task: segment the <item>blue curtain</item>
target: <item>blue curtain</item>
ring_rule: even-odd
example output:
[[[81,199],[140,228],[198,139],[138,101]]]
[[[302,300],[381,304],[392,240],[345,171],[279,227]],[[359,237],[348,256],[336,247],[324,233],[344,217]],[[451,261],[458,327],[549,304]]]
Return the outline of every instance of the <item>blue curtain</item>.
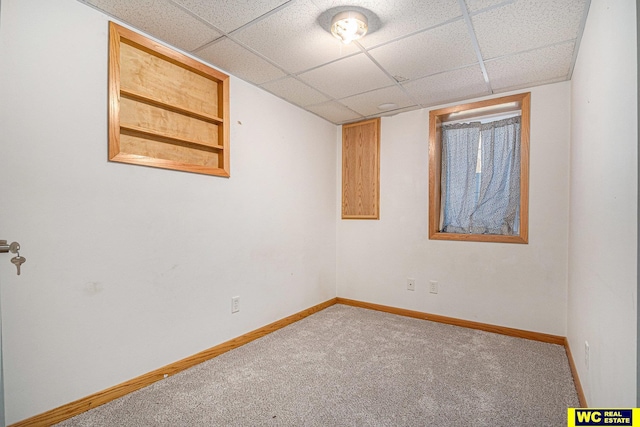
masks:
[[[443,126],[443,154],[442,177],[444,216],[442,232],[484,234],[514,235],[518,233],[519,221],[520,179],[520,116],[483,124],[477,123],[460,124]],[[481,167],[479,191],[474,195],[476,179],[477,151],[481,134]]]
[[[471,216],[475,208],[475,200],[477,153],[481,128],[481,124],[479,122],[461,124],[447,125],[442,127],[442,176],[441,189],[442,203],[444,207],[444,216],[442,231],[453,233],[468,233],[471,225]]]

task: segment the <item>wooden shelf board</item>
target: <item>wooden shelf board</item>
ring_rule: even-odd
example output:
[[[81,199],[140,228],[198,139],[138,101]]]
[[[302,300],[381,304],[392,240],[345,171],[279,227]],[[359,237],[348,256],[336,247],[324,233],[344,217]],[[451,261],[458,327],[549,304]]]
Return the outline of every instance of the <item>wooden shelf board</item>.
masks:
[[[196,149],[206,151],[221,151],[225,148],[216,144],[209,144],[184,138],[179,138],[165,134],[161,132],[154,130],[142,128],[130,125],[124,125],[120,124],[120,129],[122,133],[131,134],[135,136],[140,136],[149,138],[172,144],[187,146]]]
[[[203,113],[198,112],[166,103],[156,98],[141,94],[129,89],[125,89],[121,88],[120,91],[121,96],[137,101],[145,103],[174,112],[185,115],[214,124],[223,124],[223,119]]]

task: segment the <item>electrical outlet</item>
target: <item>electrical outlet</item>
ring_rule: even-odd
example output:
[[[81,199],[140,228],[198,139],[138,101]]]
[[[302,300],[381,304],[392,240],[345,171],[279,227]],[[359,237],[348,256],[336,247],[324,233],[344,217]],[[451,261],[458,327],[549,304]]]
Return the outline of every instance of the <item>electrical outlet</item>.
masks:
[[[438,282],[434,280],[431,280],[430,283],[429,293],[437,294],[438,292]]]
[[[588,371],[589,367],[590,351],[590,347],[588,341],[585,341],[585,361],[585,365]]]
[[[238,312],[240,309],[240,297],[238,296],[232,298],[232,305],[231,312],[234,313]]]
[[[414,291],[415,291],[415,279],[411,278],[408,278],[407,281],[407,290]]]

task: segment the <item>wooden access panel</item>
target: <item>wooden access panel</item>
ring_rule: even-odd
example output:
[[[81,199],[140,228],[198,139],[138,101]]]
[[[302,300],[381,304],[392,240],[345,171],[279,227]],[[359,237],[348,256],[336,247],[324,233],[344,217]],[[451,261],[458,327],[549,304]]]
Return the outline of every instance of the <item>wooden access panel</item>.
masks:
[[[229,99],[228,76],[189,57],[110,21],[109,76],[109,160],[120,162],[227,177],[230,173],[229,164]]]
[[[342,219],[379,219],[379,164],[380,142],[380,118],[343,125],[342,130]]]

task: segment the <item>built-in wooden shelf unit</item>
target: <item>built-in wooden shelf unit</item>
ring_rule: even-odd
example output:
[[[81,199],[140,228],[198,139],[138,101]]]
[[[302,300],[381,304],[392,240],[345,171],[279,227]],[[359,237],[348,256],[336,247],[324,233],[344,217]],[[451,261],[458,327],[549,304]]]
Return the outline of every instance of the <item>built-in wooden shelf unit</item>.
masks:
[[[380,146],[380,118],[342,125],[342,219],[379,219],[379,168]]]
[[[229,161],[229,79],[227,75],[170,48],[110,21],[109,68],[109,160],[114,161],[226,177],[230,176]]]

